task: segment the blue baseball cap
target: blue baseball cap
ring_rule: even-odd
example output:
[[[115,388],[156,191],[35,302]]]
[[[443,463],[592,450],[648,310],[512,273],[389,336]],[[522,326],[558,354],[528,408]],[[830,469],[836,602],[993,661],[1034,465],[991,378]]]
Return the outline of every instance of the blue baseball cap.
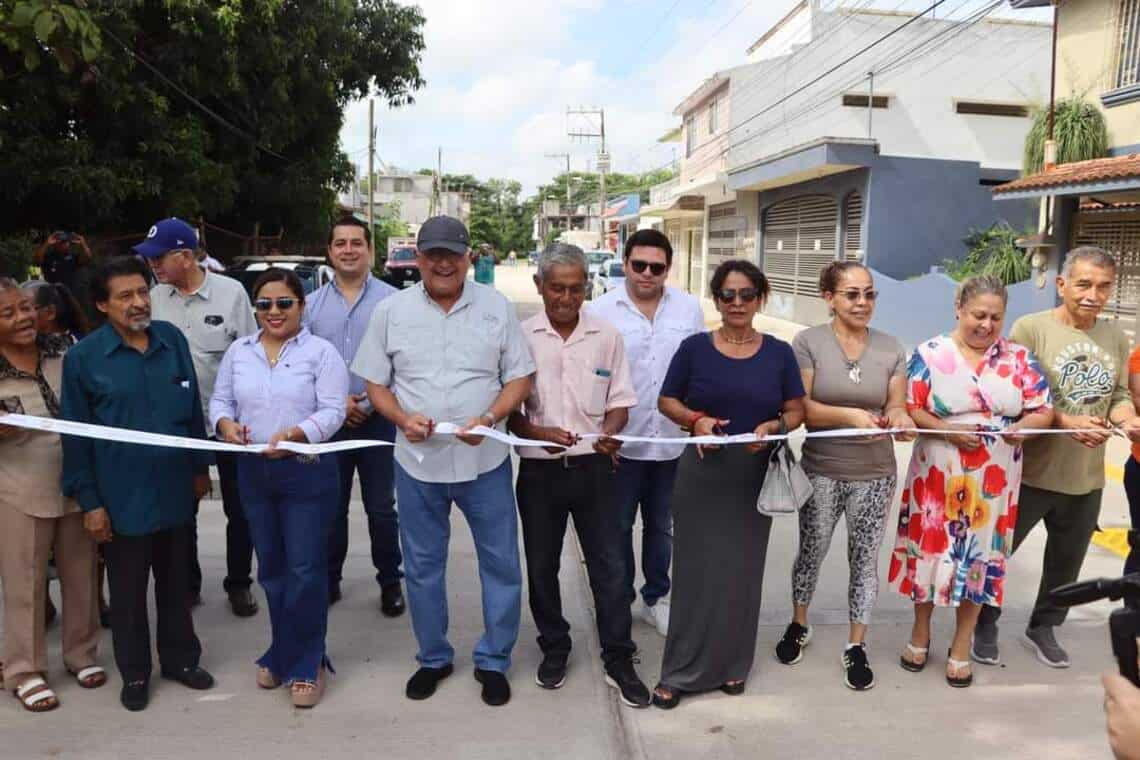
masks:
[[[194,228],[186,222],[175,217],[171,217],[158,222],[150,228],[145,240],[132,248],[134,252],[145,258],[157,258],[172,250],[188,250],[195,251],[198,246],[198,237]]]

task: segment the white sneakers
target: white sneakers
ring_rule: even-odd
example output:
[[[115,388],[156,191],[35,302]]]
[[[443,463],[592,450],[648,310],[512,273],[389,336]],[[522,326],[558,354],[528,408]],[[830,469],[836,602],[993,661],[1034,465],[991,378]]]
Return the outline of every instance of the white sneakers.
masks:
[[[650,606],[643,603],[640,614],[641,619],[650,626],[654,627],[661,636],[666,636],[668,631],[669,613],[670,610],[668,598],[661,598],[654,605]]]

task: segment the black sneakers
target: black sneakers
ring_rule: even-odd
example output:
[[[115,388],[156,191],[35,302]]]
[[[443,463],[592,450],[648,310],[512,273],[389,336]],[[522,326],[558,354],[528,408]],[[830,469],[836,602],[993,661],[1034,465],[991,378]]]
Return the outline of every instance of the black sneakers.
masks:
[[[806,627],[794,621],[788,625],[782,638],[776,647],[775,652],[777,659],[785,665],[795,665],[803,659],[803,650],[811,640],[812,630],[810,626]]]
[[[605,679],[607,684],[619,691],[622,702],[628,706],[638,708],[647,708],[652,700],[651,695],[648,689],[638,676],[631,660],[624,660],[610,664],[605,667]]]
[[[509,683],[505,675],[501,672],[476,668],[474,672],[474,677],[482,686],[481,698],[487,705],[495,707],[505,705],[510,699],[511,693]]]
[[[568,654],[560,652],[552,652],[545,654],[536,674],[536,685],[546,689],[558,689],[564,684],[567,673]]]
[[[874,675],[869,665],[864,645],[860,644],[849,647],[845,650],[841,660],[845,675],[844,681],[849,688],[859,691],[871,689],[874,685]]]

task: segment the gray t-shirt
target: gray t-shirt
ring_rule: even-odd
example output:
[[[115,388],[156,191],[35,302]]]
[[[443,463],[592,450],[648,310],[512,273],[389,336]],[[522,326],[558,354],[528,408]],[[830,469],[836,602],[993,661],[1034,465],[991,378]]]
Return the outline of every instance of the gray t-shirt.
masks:
[[[860,383],[853,382],[847,360],[829,322],[802,331],[794,338],[793,347],[800,369],[814,372],[810,399],[822,404],[865,409],[875,414],[881,414],[887,403],[889,381],[894,377],[906,377],[907,360],[904,349],[894,337],[871,328],[866,348],[858,361]],[[838,480],[870,480],[896,474],[896,467],[893,443],[890,439],[876,440],[864,438],[822,439],[805,440],[802,463],[806,472]]]

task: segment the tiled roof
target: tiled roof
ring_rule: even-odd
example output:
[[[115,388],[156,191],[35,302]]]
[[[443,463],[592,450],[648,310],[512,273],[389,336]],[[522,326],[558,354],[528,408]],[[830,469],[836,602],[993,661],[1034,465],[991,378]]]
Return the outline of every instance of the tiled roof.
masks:
[[[1012,181],[994,188],[995,195],[1031,190],[1049,189],[1064,186],[1089,184],[1119,180],[1140,178],[1140,153],[1131,155],[1060,164],[1050,169]]]

